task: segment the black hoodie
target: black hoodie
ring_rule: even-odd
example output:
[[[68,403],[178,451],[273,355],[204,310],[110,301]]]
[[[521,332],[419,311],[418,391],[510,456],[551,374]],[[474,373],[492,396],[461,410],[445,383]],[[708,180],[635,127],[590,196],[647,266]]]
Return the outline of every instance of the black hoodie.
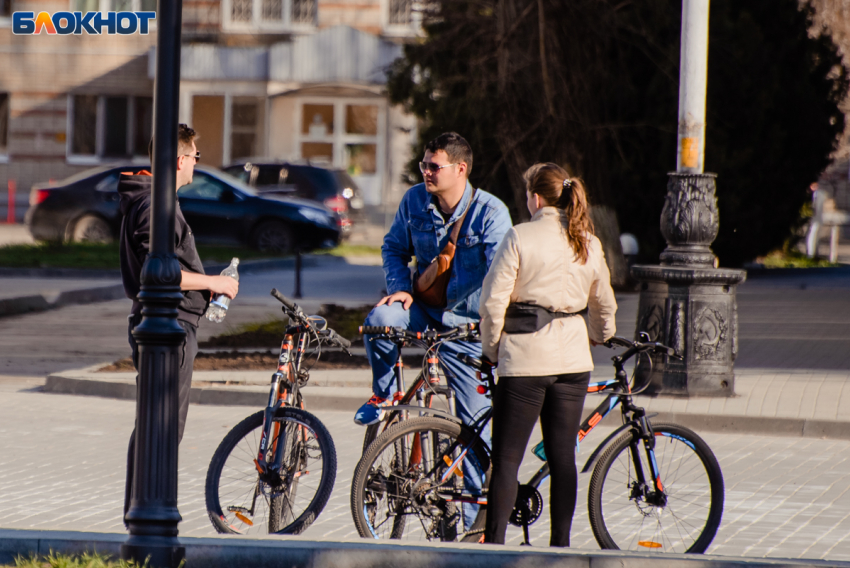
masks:
[[[137,175],[122,174],[119,179],[118,190],[120,198],[120,210],[123,216],[120,235],[120,263],[122,278],[126,296],[133,301],[132,314],[138,317],[141,312],[141,305],[136,298],[140,290],[140,282],[141,270],[150,247],[150,210],[152,178],[148,171]],[[183,271],[204,274],[203,266],[196,250],[193,235],[178,205],[176,211],[175,251]],[[182,291],[183,298],[178,307],[178,319],[197,326],[201,317],[206,311],[210,297],[210,291]]]

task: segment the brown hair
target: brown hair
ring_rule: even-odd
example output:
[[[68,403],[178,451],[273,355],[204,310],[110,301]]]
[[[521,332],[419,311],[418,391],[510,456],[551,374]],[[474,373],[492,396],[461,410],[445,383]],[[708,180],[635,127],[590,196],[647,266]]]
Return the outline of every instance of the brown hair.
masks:
[[[465,162],[467,165],[467,178],[471,172],[473,163],[473,154],[472,149],[468,142],[459,134],[455,132],[447,132],[440,135],[426,144],[425,149],[435,154],[439,149],[445,151],[450,162],[454,163]]]
[[[193,142],[197,136],[197,132],[186,124],[180,123],[178,126],[178,143],[177,147],[178,153],[178,157],[185,154],[190,151]],[[149,144],[148,153],[149,159],[152,161],[154,140],[152,136]]]
[[[589,214],[589,209],[584,184],[580,178],[570,176],[565,169],[553,163],[539,163],[530,167],[524,174],[527,191],[540,196],[550,205],[561,209],[564,214],[564,226],[568,239],[582,265],[587,262],[589,247],[589,237],[593,235],[593,226]]]

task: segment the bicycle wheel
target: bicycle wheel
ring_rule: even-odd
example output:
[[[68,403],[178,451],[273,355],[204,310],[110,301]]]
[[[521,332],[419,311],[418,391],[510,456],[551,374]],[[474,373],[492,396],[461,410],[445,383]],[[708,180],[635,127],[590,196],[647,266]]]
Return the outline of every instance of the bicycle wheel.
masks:
[[[352,513],[358,533],[363,538],[454,541],[463,531],[462,499],[470,500],[470,492],[464,486],[464,479],[472,476],[483,480],[490,461],[480,442],[468,449],[463,459],[463,466],[449,473],[449,467],[464,449],[464,442],[473,439],[472,431],[454,422],[435,417],[419,417],[403,421],[382,433],[366,451],[357,466],[352,483],[351,504]]]
[[[724,484],[721,469],[714,455],[706,443],[690,429],[674,424],[654,424],[655,442],[655,457],[663,487],[660,493],[655,490],[644,444],[633,429],[617,438],[603,454],[593,471],[589,490],[588,503],[591,526],[596,539],[602,548],[685,553],[700,553],[706,550],[715,536],[721,521],[724,501]],[[643,472],[645,484],[639,482],[635,472],[638,463]]]
[[[277,411],[265,460],[271,465],[274,461],[274,452],[280,450],[283,454],[280,471],[268,470],[264,475],[259,475],[255,459],[258,455],[264,413],[260,411],[248,417],[232,429],[220,444],[212,459],[207,473],[205,497],[209,516],[217,532],[258,535],[267,533],[288,534],[299,534],[312,524],[328,502],[335,480],[337,461],[334,444],[326,428],[316,417],[303,410],[284,406]]]

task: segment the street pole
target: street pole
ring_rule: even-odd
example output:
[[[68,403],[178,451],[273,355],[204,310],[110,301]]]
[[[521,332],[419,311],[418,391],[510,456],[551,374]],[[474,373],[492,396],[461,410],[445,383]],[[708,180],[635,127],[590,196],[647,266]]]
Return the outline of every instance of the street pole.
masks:
[[[702,174],[704,166],[705,119],[708,60],[708,40],[709,0],[684,0],[683,5],[680,62],[680,79],[677,156],[677,172]]]
[[[134,475],[130,507],[125,519],[128,524],[129,538],[121,547],[121,558],[135,560],[141,565],[148,559],[150,568],[177,568],[186,553],[177,538],[177,525],[182,520],[177,507],[178,399],[179,348],[186,334],[177,321],[177,308],[182,298],[180,265],[174,252],[176,196],[177,135],[179,94],[182,0],[159,0],[157,16],[158,27],[154,103],[154,142],[152,166],[153,182],[151,202],[151,247],[141,271],[141,289],[138,298],[142,305],[142,322],[132,331],[139,348],[139,376],[137,388]]]
[[[636,334],[645,332],[653,339],[675,348],[682,359],[653,356],[651,365],[644,361],[639,366],[650,383],[648,393],[681,395],[734,396],[734,361],[737,354],[737,317],[736,286],[744,281],[746,274],[743,270],[720,269],[710,246],[718,234],[719,226],[715,174],[704,173],[705,127],[708,57],[709,0],[683,0],[680,63],[679,115],[676,171],[668,174],[667,196],[661,215],[661,231],[668,245],[660,256],[660,265],[633,266],[632,274],[641,284]]]

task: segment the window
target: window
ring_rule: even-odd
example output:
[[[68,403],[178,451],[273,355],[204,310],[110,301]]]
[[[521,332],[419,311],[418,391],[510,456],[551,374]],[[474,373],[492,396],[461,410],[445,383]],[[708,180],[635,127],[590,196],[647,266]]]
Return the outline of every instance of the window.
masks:
[[[157,0],[71,0],[71,7],[72,11],[90,12],[98,11],[102,12],[113,11],[156,11],[157,5]]]
[[[246,101],[234,99],[232,106],[231,135],[231,159],[235,159],[256,156],[256,132],[258,124],[258,103],[255,99]]]
[[[178,191],[178,197],[183,198],[189,198],[219,201],[224,191],[224,185],[211,177],[200,172],[195,172],[192,183],[182,187]]]
[[[240,29],[253,28],[284,29],[295,27],[312,27],[316,25],[317,15],[317,0],[224,0],[221,5],[224,12],[224,23],[226,28]]]
[[[149,142],[152,134],[153,101],[150,97],[79,95],[73,95],[71,99],[69,125],[70,130],[69,143],[69,154],[74,157],[87,157],[97,159],[118,159],[136,157],[147,158]]]
[[[422,11],[427,2],[412,0],[381,0],[382,20],[385,34],[392,36],[411,36],[421,32]]]
[[[8,93],[0,93],[0,155],[8,155],[8,135],[10,116],[10,98]]]
[[[413,0],[389,0],[389,12],[388,23],[392,26],[410,26],[412,22],[412,14]]]
[[[10,18],[12,13],[11,6],[12,0],[0,0],[0,18]]]
[[[301,110],[298,146],[300,153],[300,157],[318,165],[324,165],[345,169],[349,174],[357,176],[377,174],[379,166],[380,108],[375,102],[337,101],[311,101],[301,104]]]

